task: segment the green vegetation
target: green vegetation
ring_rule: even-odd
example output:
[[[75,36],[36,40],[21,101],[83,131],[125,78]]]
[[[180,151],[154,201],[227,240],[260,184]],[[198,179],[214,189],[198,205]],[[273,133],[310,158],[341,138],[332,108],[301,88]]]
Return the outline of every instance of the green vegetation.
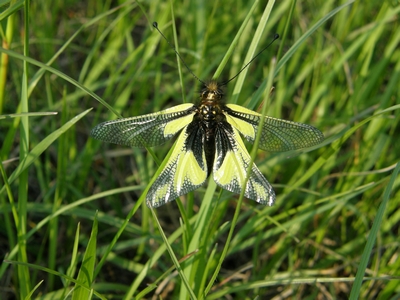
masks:
[[[279,299],[396,299],[400,297],[399,227],[400,223],[399,158],[400,37],[398,1],[357,1],[353,3],[333,1],[278,1],[274,3],[239,1],[145,1],[2,1],[0,17],[2,45],[0,49],[0,240],[2,260],[0,270],[0,299],[137,299],[154,297],[158,299]],[[218,188],[211,178],[203,188],[155,210],[148,209],[143,200],[150,183],[174,142],[150,149],[133,149],[102,143],[89,137],[90,129],[102,121],[154,112],[185,102],[197,102],[199,84],[182,65],[170,47],[150,25],[156,20],[161,30],[176,47],[193,72],[205,81],[215,76],[222,80],[230,78],[278,33],[282,36],[226,88],[226,101],[259,111],[265,108],[269,116],[310,124],[324,132],[327,140],[311,149],[289,153],[253,152],[254,161],[275,189],[277,200],[273,207],[265,207]],[[272,94],[268,88],[273,57],[277,58]]]

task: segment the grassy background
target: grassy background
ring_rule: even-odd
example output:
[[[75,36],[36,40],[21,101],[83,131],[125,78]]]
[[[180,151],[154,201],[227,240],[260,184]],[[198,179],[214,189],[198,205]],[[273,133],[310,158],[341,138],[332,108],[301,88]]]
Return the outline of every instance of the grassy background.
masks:
[[[2,261],[0,269],[0,299],[86,299],[90,297],[108,299],[156,298],[245,299],[348,299],[396,299],[400,297],[399,277],[400,271],[399,246],[400,202],[398,170],[400,148],[399,108],[400,42],[399,17],[400,7],[398,1],[359,1],[341,8],[336,1],[278,1],[267,8],[265,1],[175,1],[172,5],[165,1],[68,1],[3,2],[0,15],[2,39],[0,77],[0,155],[2,178],[0,182],[0,240]],[[144,191],[173,142],[153,149],[155,157],[143,149],[130,149],[102,143],[89,137],[90,130],[97,124],[121,115],[125,117],[158,111],[180,103],[197,101],[199,85],[185,69],[180,69],[172,50],[150,26],[156,20],[161,30],[175,44],[193,72],[204,80],[210,79],[218,68],[221,81],[230,78],[278,32],[282,37],[259,57],[239,78],[228,85],[225,100],[256,110],[263,101],[272,57],[278,57],[277,71],[273,79],[275,90],[267,105],[267,115],[314,125],[325,133],[326,141],[308,152],[274,154],[258,151],[254,161],[274,187],[278,197],[274,207],[264,207],[217,188],[212,180],[204,187],[152,212],[143,204]]]

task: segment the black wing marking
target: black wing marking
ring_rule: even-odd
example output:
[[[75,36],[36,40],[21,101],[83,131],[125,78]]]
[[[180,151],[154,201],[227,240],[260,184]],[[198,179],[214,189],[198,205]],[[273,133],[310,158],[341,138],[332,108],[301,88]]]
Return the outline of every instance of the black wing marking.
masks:
[[[145,115],[135,117],[119,119],[102,123],[92,129],[91,134],[94,138],[107,142],[134,147],[140,147],[161,145],[171,138],[183,128],[192,122],[196,107],[192,104],[182,104],[162,111]]]
[[[245,180],[247,171],[250,161],[250,156],[237,130],[227,123],[221,122],[216,131],[215,141],[216,143],[216,153],[213,168],[213,177],[216,183],[222,188],[240,195]],[[245,196],[250,199],[254,200],[258,203],[271,206],[275,200],[275,194],[272,187],[253,162],[252,169],[245,188]]]
[[[266,116],[262,129],[262,132],[258,148],[272,152],[287,151],[309,147],[317,144],[323,141],[324,137],[321,131],[312,126],[304,124],[270,117]],[[261,115],[255,112],[238,105],[230,104],[226,104],[227,109],[224,112],[227,118],[227,122],[235,128],[250,142],[254,142],[258,129],[258,125],[262,117]]]

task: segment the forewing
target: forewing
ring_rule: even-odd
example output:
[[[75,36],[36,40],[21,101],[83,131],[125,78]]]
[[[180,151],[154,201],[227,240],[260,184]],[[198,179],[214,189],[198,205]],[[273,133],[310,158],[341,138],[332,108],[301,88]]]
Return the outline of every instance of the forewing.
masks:
[[[203,185],[207,177],[207,166],[204,149],[204,132],[197,122],[194,121],[183,129],[178,138],[173,151],[165,167],[148,192],[146,198],[146,202],[149,207],[157,207],[175,199],[179,196],[183,195]]]
[[[94,138],[107,142],[134,147],[142,147],[159,145],[164,143],[192,121],[195,111],[195,106],[192,104],[182,104],[162,111],[145,115],[135,117],[119,119],[102,123],[92,129],[91,134]]]
[[[261,137],[258,147],[261,149],[273,152],[287,151],[309,147],[317,144],[323,141],[324,137],[321,131],[312,126],[304,124],[270,117],[266,116],[262,129]],[[262,117],[261,115],[255,112],[238,105],[228,104],[225,113],[228,123],[238,130],[249,142],[254,142],[257,134],[259,123]]]
[[[237,194],[240,194],[245,181],[247,171],[250,161],[250,156],[237,130],[228,124],[221,122],[216,132],[216,151],[213,168],[213,176],[216,183],[222,188]],[[254,163],[245,188],[245,196],[248,198],[265,205],[272,205],[275,200],[275,194],[272,187],[259,170]]]

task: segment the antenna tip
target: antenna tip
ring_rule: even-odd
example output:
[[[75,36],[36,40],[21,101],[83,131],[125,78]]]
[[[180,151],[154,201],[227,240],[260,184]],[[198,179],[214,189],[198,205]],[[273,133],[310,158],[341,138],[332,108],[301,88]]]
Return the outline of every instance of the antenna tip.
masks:
[[[279,34],[275,33],[274,38],[275,41],[277,39],[281,36]],[[154,23],[153,22],[153,24],[154,24]]]
[[[153,22],[153,24],[152,24],[154,28],[158,28],[158,23],[157,22]]]

